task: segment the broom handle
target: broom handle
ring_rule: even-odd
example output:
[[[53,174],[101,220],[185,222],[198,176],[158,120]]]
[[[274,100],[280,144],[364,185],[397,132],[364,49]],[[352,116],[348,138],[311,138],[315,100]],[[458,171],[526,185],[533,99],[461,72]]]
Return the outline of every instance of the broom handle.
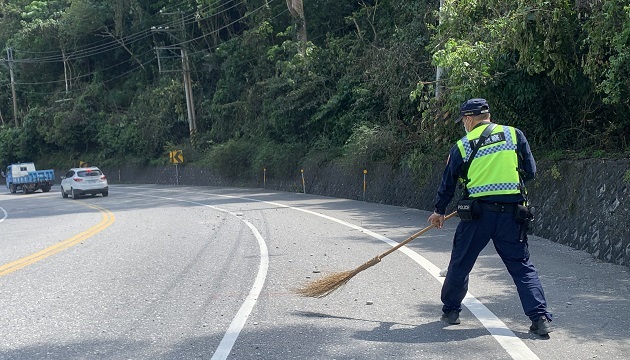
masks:
[[[377,257],[379,260],[393,252],[397,250],[411,241],[435,227],[435,226],[436,225],[432,224],[431,225],[423,229],[412,235],[405,240],[401,242],[397,245],[385,252],[381,254]],[[445,221],[453,217],[458,213],[455,211],[445,217]]]

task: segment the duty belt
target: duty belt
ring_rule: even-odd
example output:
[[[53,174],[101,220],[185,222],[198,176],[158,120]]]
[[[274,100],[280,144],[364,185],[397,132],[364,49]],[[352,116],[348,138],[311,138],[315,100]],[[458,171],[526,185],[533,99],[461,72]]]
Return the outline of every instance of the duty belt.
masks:
[[[498,212],[505,213],[503,212],[512,213],[516,210],[517,204],[513,203],[481,203],[481,206],[482,210],[490,211],[494,212]]]

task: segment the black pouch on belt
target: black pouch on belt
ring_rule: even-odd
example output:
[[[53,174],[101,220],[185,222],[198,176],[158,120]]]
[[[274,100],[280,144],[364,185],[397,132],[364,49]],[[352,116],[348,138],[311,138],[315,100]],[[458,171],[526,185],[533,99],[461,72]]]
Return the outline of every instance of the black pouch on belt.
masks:
[[[520,204],[515,208],[514,217],[515,221],[520,224],[520,228],[519,241],[523,242],[526,240],[527,234],[534,219],[534,215],[529,206],[521,205]]]
[[[515,207],[514,217],[515,221],[519,223],[520,224],[528,224],[532,221],[534,217],[530,207],[524,205],[518,204],[516,208]]]
[[[461,220],[466,221],[474,220],[479,219],[480,215],[480,210],[479,208],[480,204],[474,199],[466,198],[464,199],[460,199],[457,204],[457,213]]]

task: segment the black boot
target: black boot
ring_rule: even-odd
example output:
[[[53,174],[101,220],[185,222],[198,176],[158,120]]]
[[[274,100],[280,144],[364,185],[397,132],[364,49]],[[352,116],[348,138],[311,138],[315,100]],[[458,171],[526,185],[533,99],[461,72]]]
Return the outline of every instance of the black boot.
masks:
[[[459,311],[455,310],[451,310],[441,315],[441,320],[448,323],[449,324],[460,324],[459,315]]]
[[[551,327],[550,321],[547,317],[543,315],[537,320],[536,321],[532,320],[532,324],[530,327],[530,331],[534,333],[539,335],[544,336],[553,331]]]

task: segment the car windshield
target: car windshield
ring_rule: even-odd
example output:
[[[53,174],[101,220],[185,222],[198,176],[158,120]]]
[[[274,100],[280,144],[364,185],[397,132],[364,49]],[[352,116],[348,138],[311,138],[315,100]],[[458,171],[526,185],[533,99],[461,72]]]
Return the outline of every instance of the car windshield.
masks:
[[[86,170],[78,171],[77,174],[80,177],[97,177],[102,175],[101,171],[99,170],[93,169],[90,169]]]

